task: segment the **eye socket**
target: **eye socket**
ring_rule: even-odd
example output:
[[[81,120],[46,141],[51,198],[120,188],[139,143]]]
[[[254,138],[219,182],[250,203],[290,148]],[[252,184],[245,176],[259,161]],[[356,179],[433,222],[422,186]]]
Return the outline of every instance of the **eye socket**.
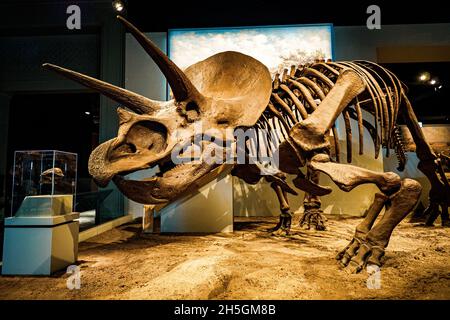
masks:
[[[193,101],[189,101],[191,102],[188,102],[185,108],[185,115],[188,121],[191,122],[192,122],[198,119],[199,115],[199,108],[197,104]]]
[[[126,147],[126,151],[128,151],[128,153],[135,153],[137,149],[136,150],[136,146],[130,143],[128,143],[124,145]]]
[[[165,151],[167,147],[168,130],[165,126],[158,122],[145,120],[145,121],[136,122],[125,135],[125,141],[114,149],[109,156],[109,161],[117,161],[123,158],[131,158],[135,156],[151,156]]]
[[[186,108],[186,112],[194,110],[196,111],[198,110],[198,106],[197,105],[194,101],[191,101],[187,103]]]
[[[126,141],[127,143],[135,146],[137,150],[149,150],[154,153],[163,152],[167,146],[167,139],[168,133],[166,127],[161,124],[157,122],[151,121],[142,121],[133,125],[130,129],[126,135]]]

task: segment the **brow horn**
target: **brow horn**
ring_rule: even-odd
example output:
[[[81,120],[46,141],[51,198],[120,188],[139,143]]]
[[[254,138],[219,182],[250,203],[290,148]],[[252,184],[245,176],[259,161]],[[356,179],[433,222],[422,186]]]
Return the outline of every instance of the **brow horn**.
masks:
[[[133,25],[124,18],[120,16],[116,17],[135,38],[158,66],[159,68],[165,76],[172,90],[175,100],[179,101],[183,101],[201,96],[195,87],[179,67],[173,62],[153,43],[141,32]]]
[[[41,65],[46,69],[51,70],[96,91],[97,91],[123,105],[133,111],[142,114],[151,113],[159,109],[159,105],[157,101],[154,101],[135,93],[108,83],[85,75],[59,66],[47,63]]]

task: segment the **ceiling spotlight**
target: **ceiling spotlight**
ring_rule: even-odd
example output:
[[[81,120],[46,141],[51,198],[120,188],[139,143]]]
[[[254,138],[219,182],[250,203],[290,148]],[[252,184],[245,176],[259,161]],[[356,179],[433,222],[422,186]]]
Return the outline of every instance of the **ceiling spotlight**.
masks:
[[[430,82],[431,85],[434,85],[438,82],[434,79],[432,79]]]
[[[86,116],[87,115],[90,115],[90,112],[89,111],[85,111]]]
[[[120,12],[122,12],[124,8],[124,3],[120,0],[114,0],[113,2],[112,0],[112,5],[115,11]]]
[[[442,89],[442,85],[441,84],[438,88],[438,89]]]
[[[419,75],[419,80],[423,82],[424,82],[430,79],[430,73],[428,72],[424,72]]]

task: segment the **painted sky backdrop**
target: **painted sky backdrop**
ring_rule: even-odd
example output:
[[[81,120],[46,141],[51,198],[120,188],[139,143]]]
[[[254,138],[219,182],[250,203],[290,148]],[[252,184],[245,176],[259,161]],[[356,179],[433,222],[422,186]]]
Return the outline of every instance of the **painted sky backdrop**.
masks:
[[[224,51],[237,51],[252,56],[266,65],[272,73],[288,68],[293,64],[311,62],[317,58],[332,59],[332,25],[320,25],[302,26],[283,26],[232,28],[169,30],[169,56],[179,67],[183,69],[214,54]]]

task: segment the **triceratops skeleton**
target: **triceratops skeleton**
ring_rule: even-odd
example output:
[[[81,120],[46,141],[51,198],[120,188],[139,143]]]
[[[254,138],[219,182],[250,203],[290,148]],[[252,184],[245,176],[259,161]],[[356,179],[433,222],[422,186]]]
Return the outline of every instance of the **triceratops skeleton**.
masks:
[[[122,104],[126,108],[118,107],[119,125],[118,136],[100,145],[92,152],[89,162],[89,171],[99,186],[105,186],[112,180],[127,197],[140,203],[151,204],[168,202],[185,192],[199,187],[198,180],[220,165],[211,160],[211,142],[206,142],[199,161],[175,165],[171,159],[171,152],[176,146],[190,144],[193,140],[195,124],[200,120],[203,126],[221,132],[231,129],[246,128],[281,130],[278,149],[269,151],[278,154],[280,171],[264,176],[257,164],[235,164],[231,173],[249,183],[256,183],[262,178],[270,182],[279,200],[281,210],[280,221],[273,231],[284,234],[289,232],[292,216],[287,199],[287,193],[298,194],[286,181],[286,173],[296,175],[293,185],[306,193],[304,201],[305,212],[300,224],[315,224],[317,229],[324,229],[318,198],[331,192],[330,188],[319,185],[319,172],[326,174],[341,190],[350,191],[360,184],[373,183],[380,189],[364,220],[357,226],[354,239],[337,257],[341,264],[358,273],[367,263],[379,265],[393,230],[416,205],[422,189],[419,183],[411,179],[402,179],[393,172],[380,173],[348,164],[339,164],[339,139],[335,124],[338,116],[343,115],[346,130],[347,162],[351,162],[352,137],[350,117],[358,121],[359,153],[363,153],[363,128],[368,130],[374,142],[376,157],[382,147],[395,149],[399,160],[399,169],[403,168],[406,160],[396,125],[397,116],[402,115],[416,143],[420,169],[431,181],[430,207],[435,208],[440,205],[444,211],[450,198],[449,185],[433,151],[425,140],[407,97],[404,86],[391,71],[368,61],[343,62],[319,61],[308,66],[294,67],[273,79],[265,66],[253,58],[237,52],[221,52],[189,67],[183,72],[161,51],[137,29],[122,17],[118,17],[163,72],[171,88],[174,99],[166,102],[154,101],[137,94],[76,72],[48,64],[44,66],[101,93]],[[127,180],[123,175],[156,166],[161,170],[157,175],[141,181]],[[384,206],[386,210],[381,220],[374,226],[375,221]],[[305,175],[301,170],[302,166],[308,168]]]

